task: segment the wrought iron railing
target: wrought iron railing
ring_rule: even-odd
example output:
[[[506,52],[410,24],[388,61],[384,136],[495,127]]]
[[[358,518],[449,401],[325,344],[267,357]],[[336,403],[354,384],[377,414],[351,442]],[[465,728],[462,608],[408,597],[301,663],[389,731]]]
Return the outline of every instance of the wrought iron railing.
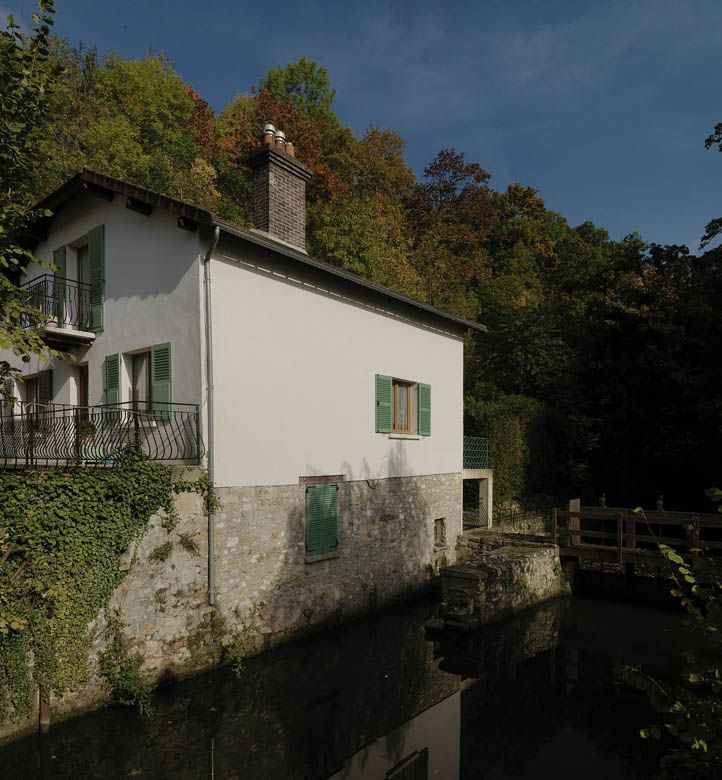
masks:
[[[47,323],[58,327],[84,331],[89,331],[92,326],[92,313],[90,291],[90,285],[51,274],[45,274],[26,283],[23,287],[28,296],[28,302],[41,311],[45,317]],[[29,321],[22,324],[26,327],[35,324]]]
[[[469,436],[463,436],[463,468],[468,469],[486,469],[490,468],[490,460],[488,439],[483,437]]]
[[[0,417],[0,465],[10,466],[21,465],[80,464],[109,466],[117,463],[127,449],[134,444],[149,460],[200,463],[205,451],[202,439],[199,406],[189,404],[154,403],[144,404],[125,404],[82,407],[63,405],[20,407]]]

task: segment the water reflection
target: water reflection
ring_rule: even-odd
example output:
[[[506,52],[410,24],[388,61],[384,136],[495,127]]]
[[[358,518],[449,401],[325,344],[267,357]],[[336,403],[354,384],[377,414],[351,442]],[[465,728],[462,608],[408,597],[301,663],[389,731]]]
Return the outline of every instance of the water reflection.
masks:
[[[426,602],[406,606],[248,661],[240,681],[225,669],[191,679],[157,694],[155,717],[142,722],[126,709],[110,708],[54,727],[48,736],[27,738],[0,749],[1,777],[46,780],[125,777],[231,780],[378,778],[382,780],[481,778],[586,778],[625,779],[646,777],[655,763],[654,747],[637,739],[635,731],[651,717],[641,696],[616,684],[613,669],[619,663],[639,663],[660,676],[673,675],[683,640],[678,614],[581,600],[550,603],[504,623],[489,626],[480,634],[446,634],[427,639],[423,628],[433,606]]]

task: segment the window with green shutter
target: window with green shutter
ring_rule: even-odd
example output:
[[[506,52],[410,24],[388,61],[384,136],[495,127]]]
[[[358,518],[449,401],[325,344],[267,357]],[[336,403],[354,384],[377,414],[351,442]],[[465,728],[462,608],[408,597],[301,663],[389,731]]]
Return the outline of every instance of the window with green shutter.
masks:
[[[338,503],[338,485],[334,483],[308,484],[306,488],[306,557],[308,558],[333,552],[337,549]]]
[[[90,271],[90,286],[91,328],[95,333],[103,330],[104,324],[105,271],[105,238],[104,225],[99,225],[88,232],[88,251]]]
[[[431,436],[431,385],[396,378],[384,375],[375,375],[376,400],[376,432],[383,433],[416,434],[423,436]]]

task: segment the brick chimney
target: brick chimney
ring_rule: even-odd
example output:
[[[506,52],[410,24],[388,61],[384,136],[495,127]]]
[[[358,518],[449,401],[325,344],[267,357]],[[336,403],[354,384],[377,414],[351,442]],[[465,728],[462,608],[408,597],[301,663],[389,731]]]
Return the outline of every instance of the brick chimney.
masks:
[[[246,161],[253,171],[253,217],[255,230],[266,234],[278,241],[305,253],[306,199],[306,183],[312,175],[310,169],[293,155],[294,149],[292,144],[286,140],[284,133],[267,124],[264,129],[263,147]]]

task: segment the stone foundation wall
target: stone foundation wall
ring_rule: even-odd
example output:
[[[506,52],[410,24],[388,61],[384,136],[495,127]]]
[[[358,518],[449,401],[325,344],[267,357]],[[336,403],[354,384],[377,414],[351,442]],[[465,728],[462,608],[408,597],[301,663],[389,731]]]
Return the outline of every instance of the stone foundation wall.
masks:
[[[538,541],[536,537],[474,529],[457,540],[457,564],[444,569],[441,577],[443,598],[440,613],[445,625],[462,628],[479,626],[547,600],[571,593],[570,585],[560,563],[558,548],[554,545]]]
[[[339,483],[338,557],[313,563],[305,563],[305,485],[217,489],[220,506],[216,514],[216,606],[208,606],[207,521],[200,496],[186,493],[175,498],[180,521],[169,534],[162,526],[162,517],[153,516],[147,533],[125,554],[122,564],[128,574],[111,599],[110,608],[119,610],[129,651],[143,656],[143,670],[156,680],[186,676],[219,663],[223,645],[240,634],[247,654],[251,655],[332,622],[346,620],[427,587],[441,566],[453,562],[456,541],[461,529],[461,474],[436,475]],[[104,646],[105,617],[103,612],[89,628],[95,639],[89,656],[90,681],[77,690],[51,702],[51,722],[107,704],[110,698],[96,672]],[[0,725],[0,742],[37,729],[37,712],[24,722]],[[434,520],[445,518],[445,545],[434,542]]]
[[[224,488],[217,491],[221,502],[216,529],[216,579],[218,607],[232,629],[243,631],[247,645],[254,651],[265,649],[321,624],[370,611],[428,585],[441,566],[453,562],[456,541],[461,529],[461,474],[434,475],[339,483],[337,558],[305,563],[305,485],[270,487]],[[444,519],[445,543],[435,543],[434,520]]]

